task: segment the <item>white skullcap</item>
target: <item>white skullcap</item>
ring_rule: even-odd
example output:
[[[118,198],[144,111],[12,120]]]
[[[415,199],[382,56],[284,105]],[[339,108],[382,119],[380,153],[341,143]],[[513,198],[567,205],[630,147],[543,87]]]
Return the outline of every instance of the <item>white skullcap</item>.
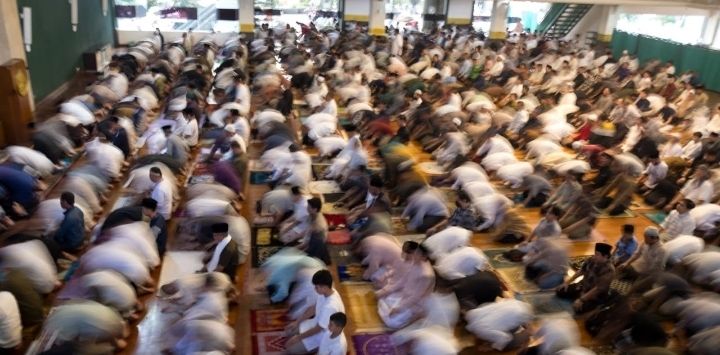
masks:
[[[325,78],[321,76],[320,75],[317,79],[318,82],[321,83],[325,82]]]
[[[168,109],[171,111],[180,111],[184,110],[187,106],[187,100],[183,97],[177,97],[179,98],[172,99],[169,103]]]
[[[235,126],[233,125],[226,125],[224,129],[224,131],[231,133],[235,133],[236,131]]]
[[[422,91],[420,90],[415,90],[414,93],[414,95],[422,95]]]
[[[462,124],[462,120],[460,118],[456,117],[452,119],[452,121],[455,125],[460,126]]]

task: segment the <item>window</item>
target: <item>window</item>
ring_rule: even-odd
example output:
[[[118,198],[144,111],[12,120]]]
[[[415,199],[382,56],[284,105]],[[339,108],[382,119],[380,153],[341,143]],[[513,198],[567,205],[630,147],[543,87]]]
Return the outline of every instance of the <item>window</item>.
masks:
[[[200,31],[211,31],[216,22],[217,10],[222,3],[234,4],[234,8],[237,9],[237,0],[226,1],[206,0],[115,0],[118,30],[128,30],[151,31],[158,27],[163,31],[185,31],[189,29]]]
[[[633,14],[623,13],[618,16],[617,29],[627,32],[656,37],[686,44],[694,44],[700,41],[704,20],[703,16],[678,16],[651,14]]]

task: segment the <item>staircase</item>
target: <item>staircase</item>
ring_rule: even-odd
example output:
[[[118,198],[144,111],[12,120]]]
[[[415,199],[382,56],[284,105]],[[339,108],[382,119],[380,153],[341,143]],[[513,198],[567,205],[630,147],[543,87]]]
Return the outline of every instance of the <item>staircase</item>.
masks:
[[[538,33],[548,38],[556,39],[563,38],[570,32],[585,15],[593,5],[587,4],[575,4],[553,3],[537,29]]]

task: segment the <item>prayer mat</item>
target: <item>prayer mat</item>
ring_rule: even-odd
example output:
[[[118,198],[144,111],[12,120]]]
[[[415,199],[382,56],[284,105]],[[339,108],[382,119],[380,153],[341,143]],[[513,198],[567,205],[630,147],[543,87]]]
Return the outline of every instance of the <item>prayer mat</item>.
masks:
[[[277,331],[283,331],[289,322],[287,317],[288,309],[260,309],[258,310],[250,310],[251,314],[251,333]]]
[[[329,229],[333,230],[337,229],[338,226],[346,226],[347,224],[346,215],[343,213],[337,213],[339,214],[331,213],[322,213],[325,218]]]
[[[604,219],[621,218],[631,218],[636,217],[636,214],[632,211],[628,209],[626,209],[624,213],[617,215],[611,215],[603,213],[603,214],[598,215],[597,219],[598,218]]]
[[[570,268],[576,271],[580,270],[584,262],[591,258],[593,256],[591,255],[584,255],[582,256],[574,256],[569,258],[569,262]]]
[[[406,235],[413,234],[413,232],[409,231],[407,228],[407,223],[405,219],[397,217],[393,217],[392,219],[391,217],[391,222],[392,230],[394,235]]]
[[[243,282],[244,283],[243,290],[243,296],[252,295],[260,295],[268,297],[265,280],[262,276],[258,271],[251,268],[247,268]]]
[[[653,222],[659,225],[663,223],[667,216],[667,214],[663,212],[651,212],[647,213],[643,213],[643,217],[644,216]]]
[[[399,355],[400,353],[396,351],[396,349],[391,340],[389,334],[385,333],[366,333],[362,334],[357,334],[352,336],[352,342],[355,350],[355,354],[360,355]]]
[[[167,250],[180,251],[195,251],[201,248],[202,244],[198,237],[197,224],[190,219],[183,220],[178,220],[176,231],[173,238],[170,238],[167,246]]]
[[[613,355],[617,353],[612,345],[592,344],[594,345],[590,345],[586,346],[586,347],[597,355]]]
[[[346,310],[349,319],[352,319],[356,326],[356,332],[374,332],[383,331],[386,329],[377,312],[378,304],[373,287],[370,283],[355,283],[351,284],[342,284],[347,296]]]
[[[524,275],[525,269],[523,266],[518,266],[516,267],[511,267],[498,269],[497,271],[502,278],[508,285],[509,289],[513,291],[520,294],[526,294],[536,292],[538,292],[540,289],[536,284],[531,281],[526,279]]]
[[[311,181],[308,185],[308,189],[311,194],[321,195],[325,194],[334,193],[343,193],[339,186],[337,182],[332,180],[320,180],[318,181]]]
[[[522,264],[519,262],[514,262],[506,258],[503,254],[512,248],[502,248],[500,249],[491,249],[483,250],[483,252],[487,257],[490,263],[495,269],[508,268],[516,267]]]
[[[278,244],[280,242],[274,243],[273,235],[277,235],[277,231],[275,231],[271,228],[253,228],[253,233],[252,238],[253,246],[268,246],[272,244]]]
[[[261,266],[266,260],[278,252],[284,247],[281,246],[254,246],[252,252],[252,267],[257,268]]]
[[[519,300],[527,303],[533,306],[534,312],[536,314],[549,314],[561,312],[566,312],[570,314],[575,314],[572,305],[572,301],[562,299],[556,296],[554,292],[538,292],[538,293],[522,295],[518,293],[515,297]]]
[[[161,268],[160,276],[157,285],[162,286],[174,281],[179,278],[195,274],[199,270],[203,268],[204,264],[202,260],[206,253],[202,251],[167,251],[164,256]],[[160,289],[158,286],[158,293]]]
[[[327,244],[338,245],[350,244],[351,240],[350,232],[346,229],[341,229],[332,231],[328,232]]]
[[[285,345],[287,341],[284,330],[280,331],[266,332],[254,333],[252,336],[252,355],[285,355]]]
[[[365,269],[361,264],[357,263],[350,263],[352,264],[339,265],[337,266],[338,274],[341,283],[345,283],[350,282],[355,283],[368,282],[362,278],[365,271]]]
[[[311,167],[312,168],[312,172],[315,180],[323,180],[327,170],[331,165],[332,164],[324,163],[313,163]]]

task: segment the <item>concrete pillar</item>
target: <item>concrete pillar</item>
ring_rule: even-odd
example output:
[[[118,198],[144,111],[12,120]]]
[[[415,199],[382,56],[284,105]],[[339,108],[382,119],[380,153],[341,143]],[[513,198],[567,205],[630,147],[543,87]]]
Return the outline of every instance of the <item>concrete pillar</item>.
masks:
[[[344,1],[344,7],[343,20],[346,22],[351,22],[368,23],[370,17],[369,15],[371,11],[371,4],[366,0],[341,0]]]
[[[492,9],[490,29],[489,38],[493,40],[504,40],[507,35],[507,20],[509,8],[509,0],[494,0]]]
[[[22,59],[27,67],[27,59],[24,46],[22,29],[20,19],[20,14],[22,9],[17,7],[17,1],[0,1],[0,18],[3,18],[0,22],[0,64],[4,64],[11,59]],[[28,79],[28,90],[30,98],[31,109],[34,110],[34,99],[31,82]],[[35,38],[31,42],[39,42],[39,39]],[[28,78],[30,78],[29,73],[26,73]],[[29,49],[32,50],[32,45]]]
[[[239,18],[238,16],[239,28],[239,33],[252,34],[254,31],[254,0],[238,0]]]
[[[705,17],[700,42],[701,44],[710,45],[714,43],[720,22],[720,11],[714,10],[709,13],[709,16]]]
[[[617,5],[601,5],[600,8],[598,24],[597,37],[599,42],[607,44],[611,41],[613,32],[616,26],[618,17]]]
[[[474,0],[448,0],[447,13],[447,18],[446,23],[449,25],[459,25],[457,26],[471,25],[472,23],[473,10]]]
[[[385,15],[386,13],[385,8],[385,4],[384,0],[371,0],[370,9],[369,19],[368,24],[369,34],[376,36],[386,36],[385,25]]]

